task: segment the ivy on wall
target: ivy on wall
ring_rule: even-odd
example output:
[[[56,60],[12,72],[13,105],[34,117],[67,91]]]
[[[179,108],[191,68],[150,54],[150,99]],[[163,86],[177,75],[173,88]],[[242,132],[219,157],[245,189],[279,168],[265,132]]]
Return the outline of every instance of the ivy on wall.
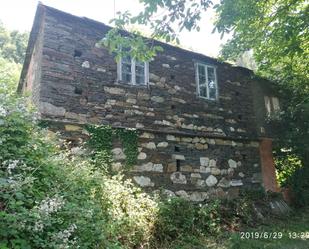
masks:
[[[138,132],[134,129],[114,128],[110,126],[106,125],[95,126],[93,125],[87,125],[86,128],[90,135],[89,139],[87,140],[87,144],[94,152],[97,159],[102,163],[106,165],[110,165],[112,161],[112,155],[113,141],[118,139],[122,144],[124,153],[126,156],[126,167],[132,166],[137,163],[138,149]]]
[[[121,129],[119,128],[114,130],[116,132],[115,133],[120,140],[122,144],[124,149],[124,153],[126,156],[126,164],[129,166],[135,165],[137,161],[138,151],[138,134],[136,130],[134,129]]]

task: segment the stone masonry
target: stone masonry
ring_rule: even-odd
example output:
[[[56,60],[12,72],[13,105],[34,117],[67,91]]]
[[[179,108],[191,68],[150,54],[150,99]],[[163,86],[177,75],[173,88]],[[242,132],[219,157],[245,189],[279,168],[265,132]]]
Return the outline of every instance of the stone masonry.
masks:
[[[149,84],[144,86],[133,86],[117,81],[117,64],[106,49],[97,47],[96,44],[110,28],[104,24],[85,18],[77,17],[43,5],[39,4],[32,31],[19,87],[20,92],[31,91],[33,100],[40,112],[43,120],[50,121],[51,129],[61,130],[64,136],[74,140],[83,135],[83,124],[107,124],[115,127],[134,128],[138,129],[140,134],[138,162],[129,174],[136,183],[148,190],[163,188],[169,195],[177,195],[193,201],[201,201],[211,197],[237,196],[240,188],[254,188],[261,185],[261,161],[259,149],[261,137],[258,130],[253,100],[263,96],[256,96],[252,89],[258,82],[251,71],[228,64],[206,56],[162,43],[155,42],[165,50],[149,63]],[[202,62],[216,67],[218,86],[218,100],[214,101],[200,98],[196,94],[195,62]],[[121,147],[115,146],[113,153],[116,160],[115,169],[120,169],[125,157]]]

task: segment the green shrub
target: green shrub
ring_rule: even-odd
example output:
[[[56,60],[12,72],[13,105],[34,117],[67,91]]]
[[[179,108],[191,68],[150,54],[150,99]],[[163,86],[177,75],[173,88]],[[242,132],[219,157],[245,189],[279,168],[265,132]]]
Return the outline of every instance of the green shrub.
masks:
[[[251,199],[244,197],[240,197],[242,198],[238,198],[231,200],[224,200],[220,208],[221,217],[222,221],[221,226],[230,231],[239,230],[242,226],[247,225],[251,225],[258,222],[255,215],[254,210],[253,203],[254,203]]]
[[[57,138],[46,130],[39,128],[36,119],[36,114],[28,109],[26,105],[26,99],[19,98],[6,94],[6,90],[0,89],[0,143],[0,218],[0,248],[129,248],[143,247],[147,245],[153,233],[153,228],[157,212],[157,203],[130,182],[119,175],[112,177],[107,174],[110,156],[103,150],[99,150],[91,160],[85,149],[74,148],[71,150],[59,149]]]
[[[245,199],[249,201],[249,200],[254,201],[258,201],[263,200],[268,197],[267,196],[267,195],[264,188],[261,186],[259,187],[247,189],[244,189],[240,191],[240,194],[238,199]]]
[[[155,238],[160,241],[171,240],[175,239],[184,234],[188,233],[192,233],[194,229],[194,225],[196,214],[196,208],[193,203],[188,201],[181,198],[175,198],[168,199],[160,202],[159,207],[158,214],[155,226]]]
[[[218,236],[224,231],[232,231],[239,230],[244,225],[251,225],[257,222],[254,211],[253,206],[254,201],[249,198],[242,197],[231,200],[223,199],[225,200],[209,200],[205,203],[201,204],[197,204],[180,198],[175,197],[173,198],[160,201],[157,219],[155,225],[154,239],[164,244],[175,240],[179,241],[186,236],[189,239],[194,239],[194,236]]]
[[[292,192],[294,196],[294,202],[297,207],[300,207],[309,206],[309,168],[307,167],[301,167],[295,171],[289,182],[292,188]]]
[[[103,177],[100,173],[93,171],[92,166],[87,162],[69,157],[66,152],[60,152],[47,131],[38,128],[36,120],[36,114],[28,110],[25,99],[20,99],[6,93],[2,89],[0,99],[0,186],[1,190],[0,195],[0,234],[1,248],[77,248],[92,248],[102,244],[102,248],[110,243],[105,238],[104,217],[98,201],[93,196],[93,192]]]
[[[94,159],[94,161],[98,161],[98,163],[102,163],[104,166],[104,170],[108,173],[114,173],[111,166],[112,162],[112,154],[113,142],[116,141],[121,142],[124,150],[123,151],[126,157],[126,161],[123,169],[127,171],[131,167],[137,163],[138,149],[138,132],[134,129],[114,128],[108,125],[87,125],[86,128],[89,133],[89,138],[86,143],[87,147],[91,150],[91,155]]]
[[[101,186],[102,190],[97,196],[101,201],[102,212],[106,215],[106,225],[108,229],[109,236],[116,238],[121,244],[127,248],[133,248],[142,247],[148,245],[151,238],[152,238],[154,226],[157,216],[158,208],[157,203],[139,188],[134,186],[130,180],[124,180],[122,175],[119,174],[112,177],[105,176]]]
[[[213,200],[200,206],[198,209],[196,221],[197,221],[197,227],[201,234],[209,234],[207,233],[214,234],[220,232],[221,228],[220,223],[221,225],[221,218],[222,214],[220,212],[221,205],[221,201],[219,200]]]
[[[276,155],[275,160],[277,172],[277,179],[281,186],[290,188],[292,190],[293,200],[293,204],[297,207],[309,206],[309,169],[307,165],[303,165],[301,159],[296,155],[291,153],[289,150],[285,151],[279,150],[281,151],[276,151]]]
[[[285,152],[280,150],[275,152],[275,161],[277,177],[278,182],[280,186],[285,187],[289,185],[291,180],[291,179],[297,170],[302,167],[301,161],[297,156],[292,154],[289,152]]]
[[[0,206],[0,248],[103,248],[119,249],[124,248],[149,248],[158,244],[178,240],[180,249],[191,241],[192,248],[200,246],[200,241],[193,236],[217,235],[225,229],[232,230],[238,230],[241,224],[252,224],[254,218],[252,209],[253,198],[244,198],[232,200],[211,200],[203,204],[196,204],[180,198],[160,199],[151,197],[120,174],[110,176],[111,155],[101,148],[99,144],[96,153],[90,152],[82,148],[64,149],[60,150],[57,138],[46,130],[39,128],[35,113],[28,110],[25,99],[18,99],[12,95],[8,96],[0,89]],[[109,137],[111,131],[107,128],[102,128],[105,135]],[[299,181],[300,186],[307,186],[305,181]],[[134,151],[137,149],[133,145],[132,158],[136,156]],[[262,198],[254,192],[250,196]],[[109,142],[105,141],[105,147],[110,146]]]

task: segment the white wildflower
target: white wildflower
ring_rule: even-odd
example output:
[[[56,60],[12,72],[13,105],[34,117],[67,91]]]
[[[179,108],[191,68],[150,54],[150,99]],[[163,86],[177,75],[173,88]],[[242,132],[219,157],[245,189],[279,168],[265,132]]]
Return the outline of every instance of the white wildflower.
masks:
[[[6,109],[4,107],[0,106],[0,117],[6,117],[7,113]]]
[[[48,215],[56,212],[62,208],[65,202],[64,203],[63,197],[55,196],[57,197],[51,198],[47,198],[41,201],[40,205],[37,208],[40,214],[47,216]]]
[[[54,237],[54,239],[60,241],[61,243],[62,244],[58,247],[61,248],[67,248],[71,247],[68,245],[73,245],[77,243],[76,238],[71,238],[72,235],[77,228],[78,227],[74,224],[73,224],[66,229],[57,233]]]
[[[86,150],[80,147],[74,147],[72,148],[71,149],[71,154],[76,155],[81,155],[85,154],[86,151],[84,151]]]
[[[32,115],[32,122],[36,123],[40,118],[40,113],[38,112],[33,112]]]
[[[35,222],[35,224],[33,230],[37,232],[39,232],[43,230],[44,226],[43,222],[39,220],[40,221]]]
[[[4,161],[2,165],[6,167],[8,172],[11,176],[12,173],[12,169],[13,170],[17,167],[20,162],[19,160],[6,160],[8,161]]]

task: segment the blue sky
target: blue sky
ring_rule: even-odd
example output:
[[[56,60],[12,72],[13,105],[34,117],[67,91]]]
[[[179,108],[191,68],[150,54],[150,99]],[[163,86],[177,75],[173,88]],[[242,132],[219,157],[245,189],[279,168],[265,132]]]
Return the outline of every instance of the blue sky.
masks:
[[[47,5],[70,13],[79,16],[83,16],[108,24],[110,19],[114,18],[114,11],[123,11],[128,10],[134,14],[139,12],[144,7],[136,0],[44,0],[42,3]],[[220,49],[220,45],[224,43],[225,40],[221,40],[219,34],[212,34],[213,25],[212,24],[215,17],[214,13],[210,10],[205,13],[201,21],[201,32],[182,32],[180,36],[181,46],[216,58]],[[38,0],[0,0],[0,19],[8,28],[23,31],[29,31],[31,28],[37,4],[38,4]],[[147,28],[144,28],[143,32],[147,32]],[[114,1],[115,1],[115,9],[114,6]]]

